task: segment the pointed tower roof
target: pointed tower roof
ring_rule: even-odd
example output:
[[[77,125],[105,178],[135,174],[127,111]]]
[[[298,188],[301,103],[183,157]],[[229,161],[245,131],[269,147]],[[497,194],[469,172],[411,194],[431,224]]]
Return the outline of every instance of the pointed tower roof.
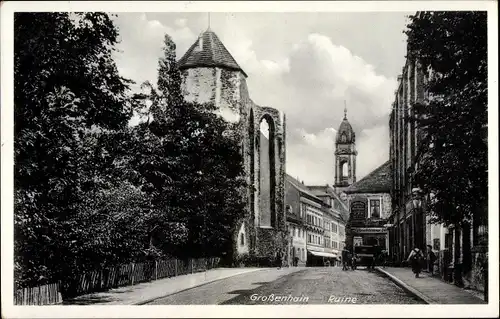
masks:
[[[344,111],[344,117],[337,132],[336,139],[336,143],[346,144],[355,143],[355,135],[354,131],[352,127],[347,119],[347,109],[345,106]],[[341,140],[343,135],[345,135],[345,140]]]
[[[192,45],[178,62],[178,66],[180,70],[184,69],[202,67],[218,67],[241,71],[246,77],[247,75],[241,68],[214,32],[208,29],[200,35],[196,42]]]

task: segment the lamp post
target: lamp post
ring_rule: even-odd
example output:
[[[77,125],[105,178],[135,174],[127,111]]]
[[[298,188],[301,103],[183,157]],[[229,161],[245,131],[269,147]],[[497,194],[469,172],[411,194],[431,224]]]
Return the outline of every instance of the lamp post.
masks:
[[[417,210],[420,213],[422,203],[422,199],[421,192],[420,188],[413,188],[412,191],[412,197],[413,207],[414,209],[412,215],[412,247],[413,249],[416,245],[416,230],[415,232],[416,224],[416,214]]]

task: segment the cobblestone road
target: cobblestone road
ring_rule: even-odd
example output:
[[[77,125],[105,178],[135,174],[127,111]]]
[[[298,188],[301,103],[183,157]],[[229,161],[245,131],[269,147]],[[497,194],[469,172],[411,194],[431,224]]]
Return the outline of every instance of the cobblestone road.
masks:
[[[243,304],[336,304],[417,304],[421,302],[401,289],[389,280],[376,272],[363,269],[352,271],[343,271],[337,267],[327,268],[300,268],[270,269],[232,277],[181,292],[162,298],[150,303],[150,305],[215,304],[230,304],[234,305]]]

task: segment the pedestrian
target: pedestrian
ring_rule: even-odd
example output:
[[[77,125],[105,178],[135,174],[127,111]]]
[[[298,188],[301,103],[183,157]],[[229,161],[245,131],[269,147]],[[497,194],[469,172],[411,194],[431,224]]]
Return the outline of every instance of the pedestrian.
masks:
[[[344,250],[343,248],[341,257],[342,265],[342,270],[347,270],[348,263],[349,257],[349,252],[344,246]]]
[[[357,259],[358,257],[356,253],[354,252],[353,251],[351,262],[351,266],[352,270],[356,270],[357,268]]]
[[[381,255],[381,263],[383,268],[385,268],[387,264],[388,260],[388,254],[387,250],[383,249],[385,250],[382,250]]]
[[[427,254],[428,270],[431,276],[433,275],[434,265],[436,259],[436,255],[435,254],[432,250],[432,246],[431,245],[427,245]]]
[[[371,267],[369,268],[374,269],[377,264],[377,263],[379,259],[380,254],[379,253],[378,246],[376,246],[375,245],[374,250],[371,266]]]
[[[281,269],[282,263],[282,257],[281,252],[279,249],[276,253],[276,263],[277,269]]]
[[[411,263],[412,270],[414,273],[416,278],[418,278],[421,271],[423,256],[423,254],[421,250],[417,247],[415,247],[411,252],[409,256],[408,257],[407,261]]]

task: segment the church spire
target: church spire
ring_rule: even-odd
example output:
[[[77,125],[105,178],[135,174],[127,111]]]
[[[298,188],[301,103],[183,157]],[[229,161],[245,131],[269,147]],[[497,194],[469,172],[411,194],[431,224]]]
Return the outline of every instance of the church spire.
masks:
[[[347,120],[347,111],[346,102],[344,99],[344,119]]]

